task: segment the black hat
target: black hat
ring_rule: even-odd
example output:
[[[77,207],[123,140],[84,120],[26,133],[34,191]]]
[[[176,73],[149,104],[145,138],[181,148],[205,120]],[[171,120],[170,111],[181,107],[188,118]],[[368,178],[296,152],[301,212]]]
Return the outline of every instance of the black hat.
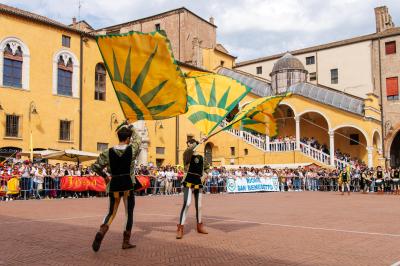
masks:
[[[192,138],[188,140],[187,139],[187,144],[191,144],[196,143],[196,145],[199,145],[199,141],[195,140],[197,139]]]
[[[115,131],[117,132],[121,130],[127,131],[126,130],[132,131],[133,127],[133,126],[129,124],[128,120],[126,120],[120,124],[116,129]]]

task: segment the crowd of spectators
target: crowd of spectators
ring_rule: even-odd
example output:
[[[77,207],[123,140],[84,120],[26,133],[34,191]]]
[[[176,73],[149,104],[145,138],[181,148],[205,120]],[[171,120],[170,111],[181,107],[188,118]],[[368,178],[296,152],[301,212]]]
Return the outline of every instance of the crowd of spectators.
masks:
[[[61,164],[33,163],[26,161],[25,162],[7,163],[0,165],[0,196],[3,200],[14,199],[72,198],[104,196],[106,194],[92,191],[80,192],[62,191],[60,188],[60,178],[64,176],[93,176],[96,174],[88,167],[79,166],[65,163]],[[281,169],[273,169],[266,166],[262,168],[246,167],[239,167],[235,169],[227,169],[224,167],[215,167],[209,170],[205,176],[204,187],[204,192],[213,194],[226,192],[226,182],[228,178],[255,177],[274,178],[278,179],[280,191],[336,191],[338,187],[337,179],[338,175],[338,171],[321,168],[313,168],[301,167],[294,169],[285,168]],[[176,195],[181,193],[181,182],[184,176],[184,172],[182,166],[174,166],[170,165],[158,167],[140,165],[136,171],[138,175],[150,176],[150,188],[137,193],[140,195]],[[7,197],[7,181],[12,177],[16,177],[19,181],[19,194]],[[354,191],[359,189],[359,166],[357,166],[352,174]]]

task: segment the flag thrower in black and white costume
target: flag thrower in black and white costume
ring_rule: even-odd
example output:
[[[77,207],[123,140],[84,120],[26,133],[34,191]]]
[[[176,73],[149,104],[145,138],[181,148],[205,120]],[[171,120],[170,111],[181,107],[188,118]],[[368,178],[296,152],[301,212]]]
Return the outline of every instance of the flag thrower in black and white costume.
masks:
[[[188,148],[185,151],[183,155],[184,167],[185,172],[185,176],[182,182],[184,198],[184,201],[180,216],[179,224],[177,226],[177,234],[176,238],[180,240],[183,236],[184,225],[185,223],[192,198],[192,193],[194,196],[196,212],[197,228],[198,233],[205,234],[209,234],[204,228],[202,221],[202,215],[201,211],[202,207],[202,192],[204,179],[203,176],[205,168],[205,164],[203,156],[197,153],[195,149],[199,144],[198,140],[192,139],[187,141]]]

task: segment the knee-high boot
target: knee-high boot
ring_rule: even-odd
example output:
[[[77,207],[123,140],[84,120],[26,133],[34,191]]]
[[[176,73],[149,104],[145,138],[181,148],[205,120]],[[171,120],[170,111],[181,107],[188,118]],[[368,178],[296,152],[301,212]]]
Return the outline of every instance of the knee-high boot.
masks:
[[[95,252],[96,252],[100,249],[101,243],[105,235],[109,228],[109,226],[105,224],[102,224],[100,227],[99,231],[96,233],[95,238],[92,244],[92,247]]]

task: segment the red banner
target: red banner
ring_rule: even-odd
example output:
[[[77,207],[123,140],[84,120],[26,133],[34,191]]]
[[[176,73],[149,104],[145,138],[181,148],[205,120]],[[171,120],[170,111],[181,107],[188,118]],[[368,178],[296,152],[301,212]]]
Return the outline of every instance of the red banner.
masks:
[[[86,176],[82,177],[78,176],[65,176],[61,178],[61,190],[70,191],[78,191],[76,192],[84,191],[88,191],[88,190],[100,192],[105,192],[106,188],[106,186],[105,182],[103,178],[99,176]]]
[[[61,190],[78,192],[92,190],[90,191],[105,192],[106,190],[106,185],[105,181],[102,177],[98,176],[86,176],[82,177],[78,176],[65,176],[61,178],[60,186],[61,184]],[[137,186],[135,186],[136,190],[138,191],[146,189],[150,187],[150,178],[147,176],[136,176]]]
[[[136,176],[136,180],[135,191],[141,191],[146,189],[150,187],[150,177],[148,176]]]

